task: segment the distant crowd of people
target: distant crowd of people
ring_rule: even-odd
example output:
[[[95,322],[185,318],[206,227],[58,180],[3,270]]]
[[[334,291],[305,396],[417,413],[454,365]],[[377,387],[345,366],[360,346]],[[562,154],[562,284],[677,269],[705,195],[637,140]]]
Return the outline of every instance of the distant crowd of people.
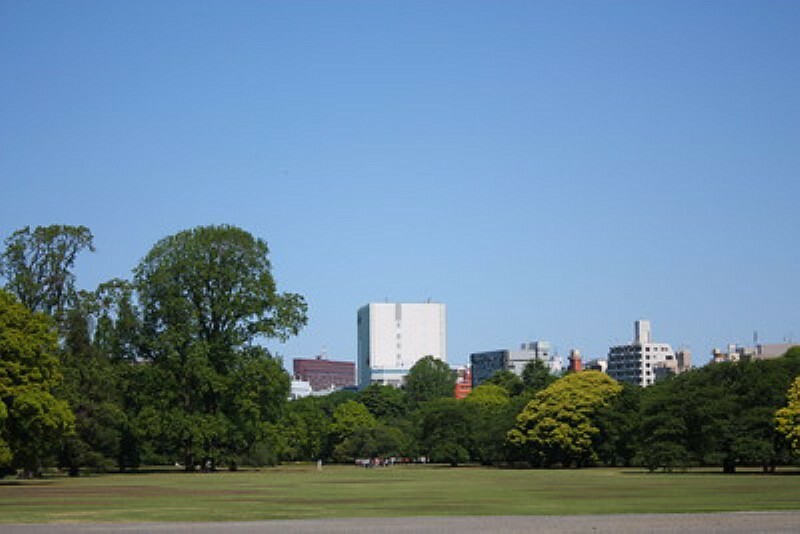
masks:
[[[420,463],[424,464],[429,462],[426,456],[422,456],[414,459],[410,458],[398,458],[394,457],[384,458],[377,457],[373,458],[361,458],[355,459],[355,465],[366,468],[379,467],[385,467],[394,465],[398,463],[403,464],[416,463]]]

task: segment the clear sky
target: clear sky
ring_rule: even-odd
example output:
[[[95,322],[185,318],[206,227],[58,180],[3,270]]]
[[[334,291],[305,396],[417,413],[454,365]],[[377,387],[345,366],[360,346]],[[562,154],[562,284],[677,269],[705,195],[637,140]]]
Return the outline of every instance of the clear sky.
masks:
[[[79,260],[78,283],[87,290],[112,277],[125,277],[159,238],[196,225],[230,223],[269,241],[278,287],[307,296],[310,323],[297,339],[271,347],[285,357],[312,356],[325,348],[331,358],[356,359],[356,308],[370,301],[441,301],[448,305],[449,361],[464,364],[470,352],[510,347],[534,339],[550,340],[563,356],[574,346],[590,357],[605,356],[610,345],[632,340],[634,319],[651,319],[655,340],[692,348],[696,363],[707,362],[711,347],[751,342],[755,330],[763,342],[800,341],[800,6],[797,1],[396,1],[66,1],[0,0],[0,237],[26,225],[84,224],[93,230],[98,251]]]

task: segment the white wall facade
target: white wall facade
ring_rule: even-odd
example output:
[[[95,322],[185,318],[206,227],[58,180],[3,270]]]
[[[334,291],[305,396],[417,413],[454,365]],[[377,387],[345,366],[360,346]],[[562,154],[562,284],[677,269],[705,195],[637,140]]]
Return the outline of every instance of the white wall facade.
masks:
[[[519,350],[508,350],[508,369],[521,377],[525,364],[537,358],[547,365],[551,373],[556,374],[561,372],[563,367],[561,358],[554,354],[552,346],[548,341],[534,341],[533,342],[523,343]]]
[[[635,339],[631,344],[611,347],[608,356],[608,375],[617,380],[630,383],[644,387],[651,385],[667,370],[673,373],[677,373],[677,363],[674,351],[668,343],[651,343],[651,331],[650,322],[641,320],[635,322]]]
[[[446,362],[447,347],[446,342],[446,305],[441,303],[370,303],[359,309],[357,314],[358,324],[358,387],[363,388],[372,383],[378,383],[397,387],[401,386],[408,371],[420,358],[430,355]]]

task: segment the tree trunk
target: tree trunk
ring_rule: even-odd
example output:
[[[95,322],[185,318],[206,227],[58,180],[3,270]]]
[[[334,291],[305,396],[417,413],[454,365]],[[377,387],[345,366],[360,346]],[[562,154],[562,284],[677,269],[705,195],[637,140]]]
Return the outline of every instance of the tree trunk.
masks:
[[[736,472],[736,465],[735,460],[726,458],[723,463],[723,472],[727,474],[732,474]]]
[[[194,462],[193,455],[190,453],[186,453],[184,456],[184,470],[187,472],[193,472],[194,470]]]

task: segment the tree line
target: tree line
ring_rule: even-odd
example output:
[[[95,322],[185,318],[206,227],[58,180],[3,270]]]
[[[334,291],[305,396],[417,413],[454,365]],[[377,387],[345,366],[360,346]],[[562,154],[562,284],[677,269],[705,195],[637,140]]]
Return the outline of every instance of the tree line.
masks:
[[[364,389],[288,401],[290,380],[280,361],[262,345],[268,339],[286,340],[306,324],[307,305],[299,294],[279,292],[272,276],[267,243],[234,226],[201,226],[169,236],[156,243],[136,267],[130,280],[113,279],[90,291],[77,289],[73,270],[77,256],[94,250],[92,232],[81,226],[24,227],[7,238],[0,262],[4,289],[0,289],[0,474],[36,475],[53,466],[77,475],[81,469],[126,470],[154,464],[180,464],[188,471],[299,461],[351,462],[363,458],[421,459],[455,465],[466,463],[539,467],[640,466],[653,470],[671,470],[694,466],[719,466],[728,473],[740,466],[759,466],[767,472],[795,460],[800,443],[800,347],[775,360],[714,364],[678,375],[644,389],[619,383],[596,370],[554,377],[541,361],[530,362],[520,376],[500,371],[462,400],[453,399],[455,376],[445,363],[426,356],[411,369],[402,390],[374,384]]]
[[[374,384],[358,392],[340,392],[324,397],[308,397],[290,402],[273,430],[272,461],[297,461],[321,458],[342,462],[371,457],[419,458],[454,465],[471,462],[485,465],[539,467],[634,466],[667,471],[697,466],[718,466],[731,473],[741,466],[757,466],[770,473],[778,466],[795,463],[800,446],[800,346],[778,359],[716,364],[682,373],[645,388],[621,383],[598,371],[585,371],[554,378],[540,361],[528,363],[521,378],[501,370],[462,400],[453,399],[454,376],[444,363],[429,357],[419,361],[411,370],[404,390]]]

